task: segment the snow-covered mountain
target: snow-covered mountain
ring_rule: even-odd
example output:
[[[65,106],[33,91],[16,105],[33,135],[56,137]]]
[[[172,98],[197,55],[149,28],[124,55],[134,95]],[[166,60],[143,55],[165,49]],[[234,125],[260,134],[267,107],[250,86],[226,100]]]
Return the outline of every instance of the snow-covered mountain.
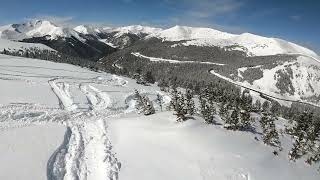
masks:
[[[1,27],[0,28],[0,38],[4,39],[15,40],[21,40],[29,38],[39,37],[43,37],[45,36],[49,38],[50,39],[56,39],[60,37],[68,38],[73,37],[75,37],[80,40],[83,40],[76,31],[72,30],[73,29],[58,26],[51,22],[46,20],[35,20],[24,23],[18,24],[12,24]]]
[[[248,33],[238,34],[240,35],[223,32],[209,28],[203,28],[180,26],[174,26],[174,27],[152,34],[146,37],[149,38],[154,37],[162,39],[164,41],[184,41],[182,42],[178,42],[174,46],[182,45],[183,46],[188,46],[192,45],[197,46],[214,46],[225,47],[229,50],[240,50],[245,52],[251,56],[262,56],[280,54],[296,54],[298,53],[315,57],[319,57],[316,53],[311,50],[293,43],[283,40],[276,38],[269,38]]]
[[[135,25],[120,27],[96,27],[88,25],[80,25],[76,27],[73,29],[79,33],[80,33],[85,35],[97,37],[102,42],[113,47],[122,49],[131,45],[138,40],[142,39],[143,38],[148,35],[160,32],[163,29],[159,28],[149,27],[147,26]]]
[[[115,36],[119,37],[125,34],[144,35],[148,35],[160,32],[162,30],[161,28],[157,28],[146,26],[137,25],[133,25],[121,27],[96,27],[88,25],[78,25],[73,29],[79,33],[86,34],[102,34],[113,33],[116,35]]]
[[[58,26],[51,22],[46,20],[36,20],[20,24],[12,24],[0,27],[0,38],[12,40],[21,40],[39,37],[45,37],[49,40],[55,40],[61,38],[73,38],[86,43],[86,36],[88,36],[96,38],[108,45],[122,48],[130,46],[134,42],[146,36],[147,39],[153,37],[161,39],[164,41],[178,42],[172,46],[217,46],[226,48],[228,50],[238,50],[243,51],[250,56],[262,56],[280,54],[301,54],[311,56],[316,58],[320,57],[316,53],[311,50],[301,46],[281,39],[265,37],[249,33],[235,34],[224,32],[209,28],[180,26],[175,26],[168,29],[164,29],[146,26],[136,25],[121,27],[101,27],[86,25],[80,25],[74,28],[70,28]]]
[[[132,26],[128,26],[116,28],[111,31],[116,32],[116,36],[119,37],[124,34],[133,34],[141,36],[142,35],[147,35],[151,34],[158,33],[163,30],[161,28],[157,28],[145,26],[137,25],[130,25]]]
[[[98,34],[102,32],[100,28],[95,27],[87,25],[78,25],[80,26],[76,26],[74,29],[76,32],[84,34]]]
[[[25,23],[17,24],[12,24],[0,27],[0,38],[8,40],[25,42],[32,43],[38,43],[43,44],[52,48],[62,53],[83,58],[87,58],[96,60],[111,53],[115,51],[115,49],[107,44],[100,41],[97,37],[93,36],[89,36],[80,33],[71,28],[67,27],[59,26],[49,21],[45,20],[34,20]],[[84,30],[84,28],[79,27],[78,30]]]

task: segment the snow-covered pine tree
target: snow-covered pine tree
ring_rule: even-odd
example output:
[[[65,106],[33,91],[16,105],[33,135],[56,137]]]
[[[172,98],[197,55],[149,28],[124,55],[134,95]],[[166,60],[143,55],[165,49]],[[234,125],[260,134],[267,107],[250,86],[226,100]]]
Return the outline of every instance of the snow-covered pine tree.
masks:
[[[147,83],[155,84],[153,83],[155,83],[155,79],[152,74],[151,71],[147,71],[144,75],[144,78]]]
[[[135,92],[134,99],[136,102],[135,107],[138,113],[142,113],[141,112],[144,106],[143,101],[143,99],[138,90],[135,89]]]
[[[159,94],[157,94],[157,98],[156,101],[159,106],[161,111],[163,110],[163,96],[162,96]]]
[[[193,100],[193,94],[191,90],[189,89],[187,89],[186,92],[185,97],[186,109],[188,114],[190,115],[194,115],[195,111],[195,104]]]
[[[306,163],[311,164],[309,165],[320,162],[320,146],[318,146],[318,147],[313,150],[315,151],[313,151],[311,156],[306,160]],[[320,168],[319,169],[320,171]]]
[[[251,116],[249,111],[245,109],[246,110],[241,110],[240,113],[240,121],[239,125],[242,130],[247,130],[251,127],[251,123],[252,121]]]
[[[170,90],[170,95],[171,99],[170,103],[168,107],[169,110],[175,110],[176,105],[177,107],[178,99],[178,91],[176,87],[171,87]]]
[[[208,97],[207,93],[208,92],[204,91],[199,95],[200,107],[200,112],[206,123],[211,124],[215,123],[214,119],[214,115],[216,115],[216,110],[214,104],[214,102],[209,100]]]
[[[262,106],[260,101],[258,100],[256,100],[254,106],[254,112],[259,113],[261,112],[261,106]]]
[[[318,139],[318,140],[315,144],[314,142],[314,147],[312,149],[312,153],[309,158],[308,158],[306,162],[309,164],[318,163],[320,162],[320,146],[319,142],[320,136],[320,117],[316,117],[316,115],[313,120],[312,131],[310,137],[310,139],[314,140]],[[320,166],[319,169],[320,171]]]
[[[270,110],[270,103],[268,101],[264,101],[264,103],[262,105],[262,111],[265,112],[269,112]]]
[[[263,131],[263,142],[268,145],[278,147],[279,147],[280,149],[281,145],[279,138],[279,134],[277,130],[276,129],[275,122],[277,119],[277,117],[268,113],[263,113],[261,118],[260,121],[261,126]]]
[[[172,88],[171,93],[171,100],[168,108],[171,110],[175,111],[175,113],[174,113],[177,117],[177,121],[180,122],[185,121],[187,119],[186,116],[187,112],[186,110],[185,99],[182,93],[175,88]]]
[[[239,108],[235,108],[231,114],[231,115],[229,119],[228,117],[226,123],[224,127],[227,129],[234,130],[238,130],[240,126],[239,127],[240,117],[239,119],[240,115],[240,110]]]
[[[273,101],[270,108],[271,113],[278,116],[281,114],[280,109],[281,111],[281,106],[279,102],[275,101]]]
[[[304,155],[313,150],[315,143],[316,138],[313,134],[314,130],[313,123],[313,114],[314,113],[305,111],[301,114],[300,114],[296,120],[295,119],[294,125],[290,131],[291,132],[294,139],[294,143],[292,148],[289,153],[289,158],[294,161]]]
[[[179,91],[177,94],[177,102],[174,108],[175,112],[176,117],[177,115],[177,120],[178,122],[182,122],[186,120],[187,119],[186,116],[187,112],[186,108],[184,95]]]
[[[143,112],[145,116],[150,115],[155,113],[155,110],[153,104],[147,96],[143,96],[142,98],[143,104]]]
[[[228,105],[224,102],[222,102],[221,104],[220,102],[219,109],[220,107],[219,111],[219,115],[221,119],[225,122],[226,122],[226,121],[229,116],[229,112],[227,106]]]
[[[242,92],[241,99],[241,108],[247,111],[252,111],[252,96],[250,95],[250,91],[247,89],[246,89]]]

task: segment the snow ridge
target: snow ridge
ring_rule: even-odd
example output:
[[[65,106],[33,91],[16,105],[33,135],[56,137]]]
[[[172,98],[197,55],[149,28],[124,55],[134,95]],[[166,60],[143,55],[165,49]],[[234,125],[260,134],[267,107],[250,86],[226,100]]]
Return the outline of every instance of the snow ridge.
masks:
[[[179,45],[188,46],[192,45],[199,46],[214,46],[225,47],[234,46],[235,50],[240,50],[246,52],[250,56],[261,56],[281,54],[298,53],[318,58],[318,55],[311,50],[290,42],[286,41],[276,38],[269,38],[249,33],[245,33],[237,35],[219,31],[214,29],[208,28],[193,27],[181,26],[174,26],[174,27],[152,34],[146,37],[147,38],[155,37],[163,40],[164,41],[187,41],[182,43],[177,43],[176,46]]]

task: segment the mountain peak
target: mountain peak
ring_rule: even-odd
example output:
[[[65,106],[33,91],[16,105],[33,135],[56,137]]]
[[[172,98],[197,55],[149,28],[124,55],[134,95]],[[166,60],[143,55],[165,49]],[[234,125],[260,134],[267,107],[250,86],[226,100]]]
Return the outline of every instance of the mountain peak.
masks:
[[[147,26],[137,25],[131,25],[129,26],[119,27],[112,30],[115,32],[117,32],[116,36],[118,36],[118,37],[124,34],[128,34],[129,33],[137,35],[146,34],[150,34],[157,33],[163,30],[160,28],[151,27]]]
[[[181,26],[177,25],[175,26],[170,28],[151,35],[148,37],[156,37],[164,39],[168,41],[173,41],[190,40],[194,39],[213,38],[218,38],[216,37],[223,38],[228,38],[234,36],[231,34],[219,31],[214,29],[208,28],[199,27],[195,27]]]
[[[76,26],[73,30],[74,30],[79,33],[86,34],[94,34],[101,33],[101,29],[93,26],[87,25],[78,25],[80,26]]]

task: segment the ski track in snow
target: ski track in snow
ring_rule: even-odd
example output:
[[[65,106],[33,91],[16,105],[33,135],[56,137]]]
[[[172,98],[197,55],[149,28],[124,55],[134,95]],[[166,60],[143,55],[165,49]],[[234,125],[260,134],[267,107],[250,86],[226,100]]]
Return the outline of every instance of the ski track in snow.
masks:
[[[109,94],[97,88],[96,85],[103,86],[110,86],[125,87],[128,82],[119,77],[112,75],[100,76],[86,79],[65,77],[48,77],[48,84],[52,91],[56,96],[58,100],[60,108],[50,108],[40,105],[32,104],[13,104],[4,106],[0,106],[0,117],[1,123],[0,130],[9,130],[13,128],[17,128],[51,122],[63,124],[68,127],[63,142],[50,158],[47,164],[47,179],[50,180],[106,180],[117,180],[118,178],[121,165],[112,150],[112,146],[108,136],[108,130],[107,119],[127,112],[127,106],[121,107],[116,109],[111,107],[115,98],[111,98]],[[86,99],[83,103],[87,104],[86,108],[82,108],[74,102],[75,96],[74,92],[82,94]]]
[[[105,119],[112,114],[116,114],[119,112],[111,112],[108,108],[112,101],[108,93],[102,91],[92,85],[96,82],[73,82],[85,96],[88,104],[88,109],[79,109],[75,104],[69,90],[70,85],[62,79],[54,79],[49,81],[49,84],[61,103],[61,108],[72,113],[72,116],[70,120],[67,124],[69,128],[69,134],[68,143],[64,142],[65,146],[56,152],[54,158],[50,160],[51,168],[48,168],[48,179],[80,180],[89,179],[97,180],[102,179],[117,180],[119,171],[121,166],[112,150],[112,146],[107,133],[107,127]]]
[[[80,84],[80,88],[82,92],[86,95],[88,102],[89,105],[92,110],[102,110],[106,108],[111,104],[111,100],[108,94],[100,91],[100,90],[91,85],[86,85]]]
[[[50,85],[53,91],[56,95],[58,98],[60,103],[60,107],[66,110],[71,111],[76,109],[77,107],[73,102],[72,98],[69,91],[69,84],[62,82],[56,82],[57,79],[51,79],[53,80],[49,80],[48,82]]]

